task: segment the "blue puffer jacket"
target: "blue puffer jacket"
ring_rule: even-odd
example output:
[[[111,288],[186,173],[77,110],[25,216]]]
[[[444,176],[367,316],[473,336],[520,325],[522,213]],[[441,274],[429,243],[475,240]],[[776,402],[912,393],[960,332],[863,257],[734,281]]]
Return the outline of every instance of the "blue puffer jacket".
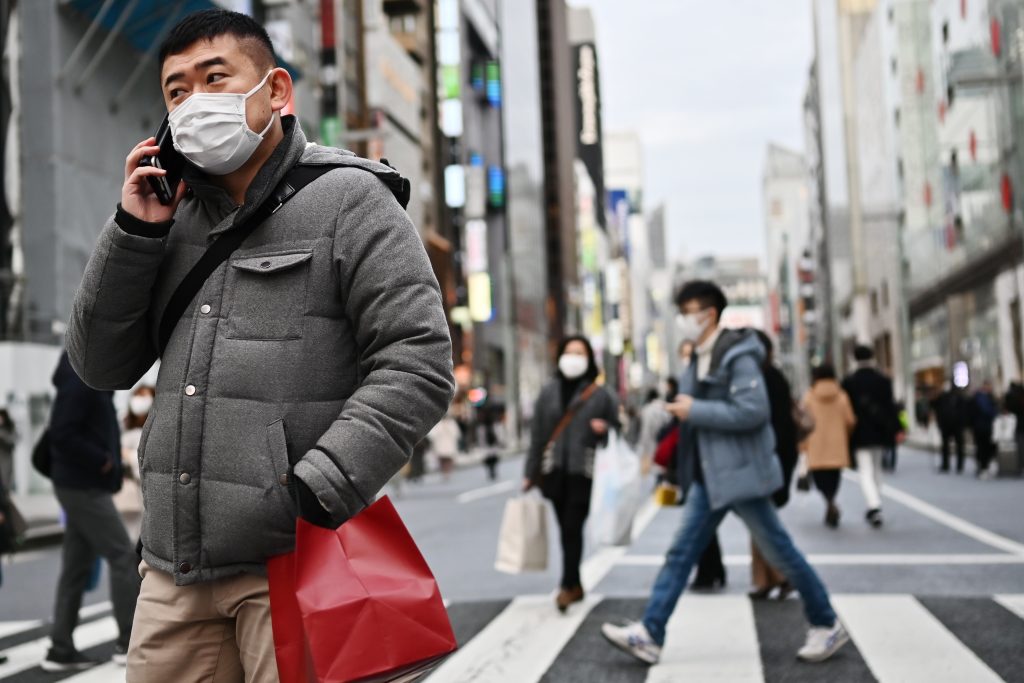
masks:
[[[775,440],[770,418],[770,405],[761,367],[765,357],[765,350],[754,332],[749,330],[725,330],[713,348],[711,369],[707,377],[698,383],[695,362],[680,378],[680,394],[692,395],[695,399],[689,420],[683,423],[678,456],[679,480],[685,491],[694,480],[694,444],[698,446],[705,487],[712,509],[719,509],[741,501],[772,495],[783,483],[782,471],[775,453]]]

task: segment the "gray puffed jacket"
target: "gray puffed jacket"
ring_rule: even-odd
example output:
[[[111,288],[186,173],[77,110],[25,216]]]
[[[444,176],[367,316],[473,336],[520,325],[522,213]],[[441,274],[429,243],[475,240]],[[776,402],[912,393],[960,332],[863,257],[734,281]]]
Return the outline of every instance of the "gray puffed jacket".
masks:
[[[192,194],[179,205],[167,236],[132,235],[111,219],[103,230],[75,299],[67,337],[68,354],[81,378],[98,389],[129,389],[157,359],[158,322],[175,288],[216,237],[236,225],[255,209],[295,163],[342,165],[304,188],[249,236],[239,249],[211,275],[179,322],[162,356],[155,404],[141,436],[139,456],[146,507],[142,534],[144,559],[155,568],[172,574],[180,586],[245,572],[262,573],[267,558],[293,549],[296,508],[288,490],[294,475],[313,493],[334,526],[355,515],[409,459],[413,447],[444,414],[454,392],[451,342],[439,289],[417,231],[379,175],[395,171],[340,150],[308,144],[294,117],[284,117],[285,137],[255,178],[241,207],[199,172],[187,178]]]

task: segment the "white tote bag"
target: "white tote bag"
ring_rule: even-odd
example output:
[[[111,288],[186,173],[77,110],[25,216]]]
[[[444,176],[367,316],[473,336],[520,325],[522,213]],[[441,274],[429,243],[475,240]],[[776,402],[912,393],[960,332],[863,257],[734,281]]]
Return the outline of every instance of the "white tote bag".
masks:
[[[594,474],[588,527],[591,540],[599,545],[628,545],[631,541],[631,531],[634,518],[644,498],[644,490],[640,459],[619,433],[613,431],[608,434],[608,444],[598,449],[595,455]]]
[[[545,501],[536,495],[525,495],[511,498],[506,503],[501,525],[495,567],[498,571],[515,574],[530,571],[546,571],[548,558],[547,509]]]

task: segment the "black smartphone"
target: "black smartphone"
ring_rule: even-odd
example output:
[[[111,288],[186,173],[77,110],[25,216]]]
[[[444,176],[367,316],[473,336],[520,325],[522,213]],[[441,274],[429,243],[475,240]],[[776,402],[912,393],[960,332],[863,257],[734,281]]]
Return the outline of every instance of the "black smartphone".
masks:
[[[155,135],[156,145],[160,147],[159,153],[155,156],[144,156],[140,161],[140,166],[154,166],[168,171],[164,176],[148,176],[148,180],[159,200],[164,205],[171,205],[182,177],[185,160],[183,156],[174,149],[172,136],[167,115],[166,114]]]

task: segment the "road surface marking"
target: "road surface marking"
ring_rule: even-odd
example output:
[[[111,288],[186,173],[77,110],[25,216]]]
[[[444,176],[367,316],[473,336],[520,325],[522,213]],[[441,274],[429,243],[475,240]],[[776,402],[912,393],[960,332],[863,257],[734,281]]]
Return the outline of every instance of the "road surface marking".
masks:
[[[613,547],[603,547],[587,559],[581,566],[581,580],[585,588],[589,589],[597,586],[603,579],[616,565],[628,550],[628,546],[617,546]],[[634,520],[631,536],[631,543],[640,537],[662,508],[650,497],[637,514]]]
[[[1004,607],[1017,615],[1024,620],[1024,594],[1017,594],[1015,595],[997,595],[993,597],[995,601]]]
[[[491,497],[504,494],[513,491],[516,487],[518,482],[514,480],[508,480],[495,484],[480,488],[470,490],[456,496],[456,502],[460,504],[464,504]]]
[[[41,626],[44,622],[37,620],[28,620],[24,621],[18,621],[0,622],[0,638],[5,638],[23,631],[27,631]]]
[[[62,679],[63,683],[123,683],[126,679],[126,667],[112,662],[108,662],[71,677]]]
[[[813,565],[859,566],[864,565],[986,565],[1024,564],[1024,557],[1006,554],[815,554],[807,556],[807,560]],[[664,561],[664,555],[624,555],[615,562],[620,566],[651,566],[660,567]],[[723,556],[723,563],[732,566],[743,566],[751,564],[751,556],[744,554]]]
[[[763,683],[763,677],[760,650],[751,602],[747,596],[701,596],[684,594],[668,624],[666,640],[661,661],[651,669],[646,679],[647,683],[677,683],[681,681],[714,681],[718,683]]]
[[[990,531],[936,507],[913,495],[903,491],[889,484],[885,484],[882,488],[883,495],[908,507],[940,524],[982,543],[1003,551],[1024,557],[1024,544],[1018,542]],[[852,481],[859,481],[856,475],[845,471],[844,477]]]
[[[879,681],[950,683],[977,683],[998,682],[1003,680],[912,596],[898,595],[858,595],[854,596],[833,596],[833,605],[869,668]]]
[[[10,621],[0,622],[0,638],[4,638],[37,628],[45,623],[41,620],[24,620],[20,621]],[[92,605],[88,605],[80,609],[79,616],[80,621],[85,621],[95,616],[109,612],[112,608],[112,604],[109,600]]]
[[[583,603],[572,606],[566,615],[558,614],[549,595],[517,597],[474,638],[444,663],[430,678],[431,683],[533,683],[539,681],[580,626],[591,609],[600,601],[600,597],[590,596]]]
[[[7,663],[0,666],[0,679],[40,665],[50,646],[50,638],[47,636],[9,649],[4,652],[9,658]],[[75,631],[75,644],[82,651],[105,643],[114,640],[118,637],[118,629],[115,621],[111,616],[103,619],[80,626]]]

